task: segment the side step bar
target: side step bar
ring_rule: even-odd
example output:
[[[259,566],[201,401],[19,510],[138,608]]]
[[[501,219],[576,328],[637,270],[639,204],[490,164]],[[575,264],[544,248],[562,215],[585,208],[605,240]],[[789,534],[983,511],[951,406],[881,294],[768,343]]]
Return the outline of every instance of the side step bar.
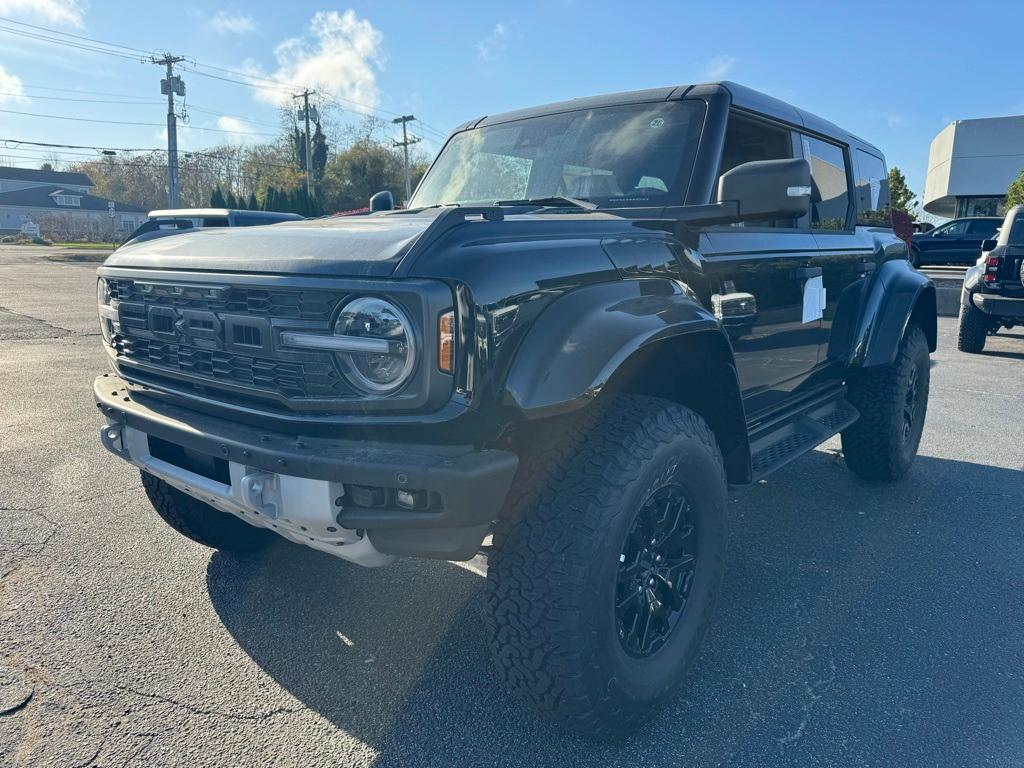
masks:
[[[784,421],[774,423],[769,427],[751,433],[751,444],[752,477],[754,481],[759,480],[807,452],[854,423],[859,417],[858,410],[840,392],[825,402],[817,400]]]

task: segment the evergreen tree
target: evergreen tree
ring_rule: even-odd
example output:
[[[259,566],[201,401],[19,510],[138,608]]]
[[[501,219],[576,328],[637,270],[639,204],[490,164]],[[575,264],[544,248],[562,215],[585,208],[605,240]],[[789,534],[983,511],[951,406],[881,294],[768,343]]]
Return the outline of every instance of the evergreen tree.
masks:
[[[219,183],[213,190],[210,196],[209,206],[213,208],[226,208],[227,204],[220,186]]]
[[[321,129],[321,125],[317,123],[312,136],[311,153],[312,163],[311,168],[314,181],[318,191],[325,172],[328,154],[328,147],[326,138]]]
[[[234,209],[238,207],[238,204],[233,191],[229,190],[226,199],[226,207],[230,209]]]
[[[258,210],[259,208],[257,202],[255,191],[252,191],[248,199],[246,208],[249,210]]]
[[[893,166],[888,173],[888,181],[891,204],[893,209],[909,213],[916,196],[908,187],[904,174],[897,166]]]

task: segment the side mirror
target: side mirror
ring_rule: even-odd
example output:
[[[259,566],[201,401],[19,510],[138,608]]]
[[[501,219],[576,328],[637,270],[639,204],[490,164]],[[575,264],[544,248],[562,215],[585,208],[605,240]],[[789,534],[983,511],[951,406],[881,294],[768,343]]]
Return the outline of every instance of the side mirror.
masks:
[[[395,210],[395,204],[394,197],[390,191],[384,190],[372,195],[369,201],[369,207],[371,212]]]
[[[997,247],[998,243],[997,239],[984,239],[981,244],[981,248],[982,252],[989,252],[993,250]]]
[[[747,162],[732,169],[721,176],[718,185],[717,199],[718,203],[735,202],[738,207],[737,220],[761,220],[799,218],[809,213],[812,189],[810,166],[804,158]]]

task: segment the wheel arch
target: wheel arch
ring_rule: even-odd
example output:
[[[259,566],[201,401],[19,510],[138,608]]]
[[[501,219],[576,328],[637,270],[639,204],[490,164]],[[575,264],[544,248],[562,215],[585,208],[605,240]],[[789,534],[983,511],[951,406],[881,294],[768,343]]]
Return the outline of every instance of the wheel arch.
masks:
[[[868,294],[863,304],[863,309],[848,347],[848,364],[854,368],[868,368],[892,363],[896,357],[900,342],[908,325],[912,322],[920,325],[928,341],[929,351],[934,353],[937,343],[936,291],[933,282],[913,268],[907,261],[897,259],[884,262],[867,288]]]
[[[639,394],[659,397],[691,408],[707,421],[721,447],[730,482],[749,482],[750,460],[744,411],[731,345],[716,319],[684,285],[672,280],[657,278],[619,281],[580,288],[560,298],[541,314],[517,351],[505,384],[504,402],[532,421],[578,410],[616,394]]]

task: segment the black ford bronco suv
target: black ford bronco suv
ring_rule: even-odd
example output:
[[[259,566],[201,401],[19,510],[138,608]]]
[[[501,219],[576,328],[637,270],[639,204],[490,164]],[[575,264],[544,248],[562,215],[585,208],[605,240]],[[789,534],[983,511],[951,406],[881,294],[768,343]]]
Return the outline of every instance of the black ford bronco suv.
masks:
[[[201,231],[122,248],[99,269],[98,298],[103,339],[114,370],[94,383],[105,448],[140,468],[146,491],[160,517],[189,538],[223,550],[256,550],[278,535],[364,566],[380,566],[401,555],[461,560],[488,554],[489,638],[501,675],[519,695],[553,717],[589,734],[611,736],[633,730],[677,689],[708,627],[726,562],[726,485],[754,482],[840,432],[848,467],[872,481],[900,478],[917,454],[929,392],[929,351],[936,347],[935,289],[907,260],[907,246],[886,229],[886,170],[880,150],[819,118],[739,85],[725,83],[664,88],[583,99],[473,120],[453,132],[405,210],[250,228]]]
[[[1008,211],[995,238],[982,241],[980,259],[967,270],[962,290],[958,332],[958,350],[977,354],[982,351],[988,336],[996,334],[1000,328],[1011,328],[1024,322],[1024,206],[1015,206]]]

